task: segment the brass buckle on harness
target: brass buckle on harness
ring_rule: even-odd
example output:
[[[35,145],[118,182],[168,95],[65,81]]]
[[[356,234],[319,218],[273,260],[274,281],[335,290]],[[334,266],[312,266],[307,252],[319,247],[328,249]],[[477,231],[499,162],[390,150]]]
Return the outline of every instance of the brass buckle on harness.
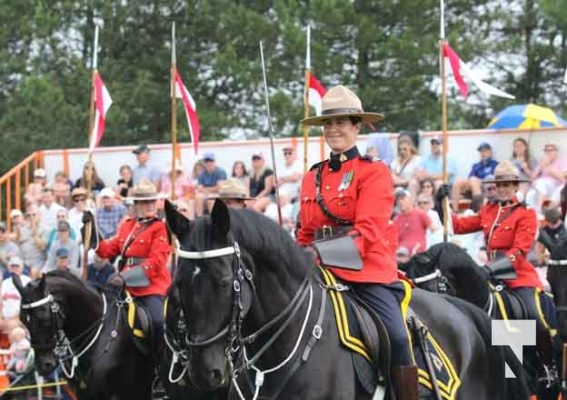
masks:
[[[333,233],[333,229],[331,226],[325,225],[320,229],[322,239],[326,239],[331,237]]]

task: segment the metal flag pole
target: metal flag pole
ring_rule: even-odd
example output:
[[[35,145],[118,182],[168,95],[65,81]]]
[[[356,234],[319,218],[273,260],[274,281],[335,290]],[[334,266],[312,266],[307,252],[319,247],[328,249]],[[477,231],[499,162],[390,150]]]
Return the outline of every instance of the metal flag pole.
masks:
[[[99,34],[98,25],[95,24],[95,32],[93,50],[92,68],[91,87],[90,98],[88,142],[89,148],[87,166],[89,170],[86,175],[86,182],[87,196],[87,207],[95,210],[91,192],[93,175],[94,169],[92,159],[91,141],[95,140],[93,135],[95,104],[95,79],[97,72],[98,50],[98,36]],[[92,238],[91,239],[93,221],[89,221],[84,224],[84,228],[85,235],[83,238],[83,249],[81,271],[81,279],[86,282],[88,274],[88,253]]]
[[[175,80],[177,71],[176,68],[176,52],[175,29],[175,22],[172,22],[171,35],[171,59],[170,78],[171,82],[170,86],[171,100],[171,131],[172,153],[170,180],[171,182],[171,201],[175,200],[175,190],[176,170],[175,172],[177,155],[177,100]]]
[[[276,163],[275,152],[273,129],[271,118],[267,80],[262,41],[259,42],[259,43],[264,87],[266,108],[267,117],[270,140],[271,153],[273,166],[275,185],[276,201],[278,213],[278,218],[280,226],[283,225],[280,202],[279,189],[278,184],[277,186],[278,179]]]
[[[442,157],[442,175],[444,184],[448,184],[448,173],[447,169],[448,165],[447,159],[448,143],[448,126],[447,107],[446,84],[446,73],[444,51],[445,40],[444,17],[444,0],[440,0],[440,29],[439,52],[440,66],[441,88],[441,113],[442,117],[441,121],[442,129],[442,144],[443,148]],[[443,240],[446,244],[448,240],[449,225],[450,211],[449,198],[445,197],[442,202],[443,212]]]
[[[311,68],[310,41],[310,27],[308,24],[307,28],[306,39],[306,55],[305,74],[304,97],[304,118],[308,118],[310,113],[309,98],[309,84],[311,72]],[[309,130],[309,126],[303,124],[302,128],[304,149],[303,162],[303,174],[307,173],[308,163],[308,152]]]

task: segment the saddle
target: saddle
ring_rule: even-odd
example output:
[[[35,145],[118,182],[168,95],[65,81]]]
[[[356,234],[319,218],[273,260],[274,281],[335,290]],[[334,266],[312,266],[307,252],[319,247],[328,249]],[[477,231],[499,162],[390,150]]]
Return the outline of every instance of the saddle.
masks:
[[[526,307],[520,297],[503,285],[499,284],[497,285],[489,284],[494,300],[494,304],[492,308],[491,317],[504,320],[514,319],[519,320],[523,320],[528,319],[528,313]]]
[[[359,383],[367,393],[372,394],[377,386],[391,380],[384,378],[390,376],[390,362],[391,348],[389,338],[383,322],[370,306],[361,299],[343,283],[338,281],[336,277],[327,269],[321,269],[322,278],[332,303],[341,344],[352,352],[353,363]],[[444,351],[429,331],[425,338],[427,351],[435,369],[436,380],[442,397],[446,400],[454,400],[460,384],[460,380],[454,367]],[[429,394],[433,387],[426,365],[426,359],[414,328],[416,322],[424,326],[411,308],[407,307],[405,314],[406,325],[409,329],[413,356],[418,367],[418,381],[420,385],[420,391]],[[404,284],[407,290],[411,290],[410,286]],[[408,324],[409,319],[412,323]]]
[[[134,297],[132,297],[128,291],[124,289],[124,296],[123,300],[125,304],[122,311],[125,318],[134,343],[141,353],[147,356],[151,355],[151,340],[153,336],[151,320],[149,313],[144,306],[136,302]]]

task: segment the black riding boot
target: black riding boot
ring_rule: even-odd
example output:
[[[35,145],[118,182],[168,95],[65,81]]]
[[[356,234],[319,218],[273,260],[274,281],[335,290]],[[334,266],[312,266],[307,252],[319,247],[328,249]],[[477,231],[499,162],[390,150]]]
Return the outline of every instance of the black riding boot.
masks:
[[[416,366],[403,366],[401,367],[396,367],[392,368],[392,376],[393,384],[397,400],[418,400],[418,371]]]
[[[554,364],[554,354],[553,341],[549,332],[547,331],[539,331],[536,335],[536,349],[542,363],[550,367]]]

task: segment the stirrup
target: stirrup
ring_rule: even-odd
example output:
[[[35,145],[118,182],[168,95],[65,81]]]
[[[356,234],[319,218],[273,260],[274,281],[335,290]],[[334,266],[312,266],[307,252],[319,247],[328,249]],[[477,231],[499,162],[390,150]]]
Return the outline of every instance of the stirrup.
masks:
[[[544,375],[538,378],[538,382],[543,382],[545,385],[546,389],[549,389],[551,387],[558,381],[559,377],[557,370],[554,366],[547,366],[546,364],[542,364],[543,370]]]

